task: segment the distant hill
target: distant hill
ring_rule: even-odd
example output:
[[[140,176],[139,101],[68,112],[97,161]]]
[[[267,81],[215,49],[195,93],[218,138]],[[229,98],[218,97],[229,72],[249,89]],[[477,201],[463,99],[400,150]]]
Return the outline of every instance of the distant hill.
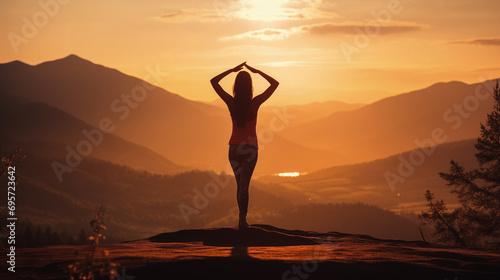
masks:
[[[331,165],[338,165],[368,161],[413,149],[417,146],[416,141],[432,140],[434,130],[438,129],[447,142],[468,139],[479,136],[480,122],[484,122],[493,105],[491,92],[486,100],[481,100],[476,97],[477,93],[484,95],[493,89],[495,81],[485,82],[485,87],[480,84],[467,84],[459,82],[438,83],[426,88],[383,99],[355,110],[335,113],[324,118],[291,127],[283,132],[284,136],[306,146],[340,152],[345,156],[331,159]]]
[[[76,158],[82,156],[81,151],[85,153],[89,152],[88,156],[99,159],[129,166],[133,168],[162,174],[173,173],[187,170],[187,167],[182,167],[146,148],[129,142],[111,133],[102,132],[61,110],[42,103],[32,103],[24,104],[14,100],[0,97],[0,120],[2,144],[11,148],[22,147],[25,152],[54,159],[67,166],[66,159],[67,155],[77,162]],[[84,145],[79,151],[78,145]],[[68,176],[70,172],[61,176],[64,177]],[[56,171],[51,171],[54,177]],[[86,134],[81,133],[85,130]]]
[[[477,139],[470,139],[456,142],[445,143],[428,149],[429,155],[425,155],[417,162],[418,156],[425,153],[417,149],[374,161],[358,164],[331,167],[294,178],[285,178],[274,176],[261,177],[258,179],[264,182],[280,184],[292,190],[301,190],[303,198],[308,198],[310,203],[325,203],[329,202],[342,203],[352,203],[359,202],[376,205],[384,209],[391,210],[401,213],[419,213],[425,206],[424,193],[428,189],[435,193],[437,197],[445,199],[451,208],[457,202],[455,197],[448,192],[452,189],[446,186],[446,182],[439,177],[438,172],[449,172],[449,163],[452,159],[464,165],[468,170],[478,165],[474,157],[475,151],[474,144]]]
[[[362,107],[365,105],[359,103],[351,104],[338,101],[328,101],[324,102],[315,102],[306,104],[296,105],[290,105],[281,107],[277,106],[264,106],[261,111],[262,111],[262,119],[269,119],[276,115],[276,112],[279,112],[285,110],[287,114],[295,115],[290,125],[298,125],[321,119],[330,115],[334,113],[345,111],[351,111]]]

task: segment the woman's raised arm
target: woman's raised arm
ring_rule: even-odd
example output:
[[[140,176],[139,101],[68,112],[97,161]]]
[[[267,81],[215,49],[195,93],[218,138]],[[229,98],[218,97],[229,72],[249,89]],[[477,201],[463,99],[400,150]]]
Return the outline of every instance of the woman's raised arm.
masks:
[[[255,97],[254,100],[258,103],[258,107],[259,106],[264,102],[274,93],[277,88],[279,84],[279,82],[270,76],[261,71],[254,68],[250,66],[245,63],[246,68],[250,70],[251,72],[259,74],[270,83],[270,86],[261,94]]]
[[[211,79],[211,83],[213,88],[223,101],[227,104],[231,101],[233,97],[226,92],[219,84],[220,80],[232,72],[237,72],[242,69],[246,62],[244,62],[239,65],[220,74]]]

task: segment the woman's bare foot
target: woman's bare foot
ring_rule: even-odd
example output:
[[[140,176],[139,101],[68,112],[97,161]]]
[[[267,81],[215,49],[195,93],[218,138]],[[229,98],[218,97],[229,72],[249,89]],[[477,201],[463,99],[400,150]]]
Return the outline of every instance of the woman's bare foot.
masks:
[[[246,222],[241,222],[238,224],[238,228],[241,229],[245,229],[249,227],[249,224]]]
[[[246,220],[246,214],[240,214],[239,216],[239,220],[238,227],[241,229],[248,228],[249,226],[249,225]]]

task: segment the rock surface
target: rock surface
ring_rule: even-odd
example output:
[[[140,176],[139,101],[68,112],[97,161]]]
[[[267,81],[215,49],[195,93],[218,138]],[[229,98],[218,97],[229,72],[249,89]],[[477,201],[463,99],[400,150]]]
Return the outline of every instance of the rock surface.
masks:
[[[191,230],[160,234],[146,239],[100,246],[108,252],[107,256],[97,253],[97,263],[113,262],[118,264],[116,279],[126,280],[153,279],[287,279],[291,280],[308,279],[442,279],[456,280],[471,279],[500,279],[500,252],[467,249],[434,245],[419,241],[382,240],[363,235],[347,234],[335,232],[323,233],[281,229],[266,225],[255,225],[245,230],[239,230],[235,227]],[[68,279],[67,266],[78,261],[83,261],[90,251],[90,246],[52,246],[41,248],[17,249],[16,273],[2,271],[0,279]]]

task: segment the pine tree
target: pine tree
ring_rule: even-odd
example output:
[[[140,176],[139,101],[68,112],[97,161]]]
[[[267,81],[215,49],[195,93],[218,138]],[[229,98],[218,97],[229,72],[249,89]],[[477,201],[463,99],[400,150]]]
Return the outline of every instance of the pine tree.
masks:
[[[456,195],[461,205],[451,213],[447,213],[444,201],[433,201],[434,197],[428,190],[426,196],[429,208],[419,216],[423,226],[430,224],[434,225],[438,242],[470,247],[487,247],[500,248],[500,242],[500,90],[497,82],[494,92],[494,107],[492,112],[488,114],[486,124],[481,124],[481,135],[475,144],[476,151],[475,156],[480,167],[466,172],[464,167],[452,160],[449,173],[439,173],[440,177],[447,181],[447,185],[455,187],[450,192]]]

